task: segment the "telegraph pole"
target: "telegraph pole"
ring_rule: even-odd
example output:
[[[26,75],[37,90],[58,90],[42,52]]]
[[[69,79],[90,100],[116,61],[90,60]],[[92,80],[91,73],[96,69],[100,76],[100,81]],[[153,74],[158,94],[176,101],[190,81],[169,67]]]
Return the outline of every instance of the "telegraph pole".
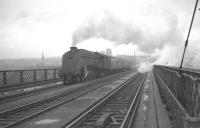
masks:
[[[198,2],[198,0],[196,0],[195,8],[194,9],[191,21],[188,33],[185,43],[185,45],[182,58],[180,68],[182,68],[184,58],[186,50],[188,43],[189,38],[192,26],[195,14],[197,8]]]

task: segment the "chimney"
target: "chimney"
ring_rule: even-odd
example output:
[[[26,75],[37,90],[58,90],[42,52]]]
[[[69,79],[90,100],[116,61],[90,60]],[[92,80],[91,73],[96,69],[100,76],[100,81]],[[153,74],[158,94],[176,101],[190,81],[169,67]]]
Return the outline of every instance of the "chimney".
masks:
[[[77,51],[77,47],[73,47],[75,46],[71,47],[70,46],[70,51],[76,52]]]

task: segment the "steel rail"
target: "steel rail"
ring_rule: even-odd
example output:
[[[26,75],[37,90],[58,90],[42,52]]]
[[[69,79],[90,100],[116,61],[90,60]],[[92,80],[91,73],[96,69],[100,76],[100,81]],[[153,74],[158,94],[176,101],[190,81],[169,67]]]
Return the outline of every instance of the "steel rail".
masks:
[[[60,78],[56,79],[51,79],[42,81],[38,81],[34,83],[23,83],[19,85],[11,85],[0,87],[0,92],[10,91],[20,89],[31,87],[37,86],[42,84],[46,84],[56,82],[58,82],[62,80],[63,79]]]
[[[31,95],[39,94],[50,91],[51,90],[57,90],[61,88],[62,88],[66,87],[62,85],[64,84],[60,84],[52,86],[51,86],[38,89],[37,89],[30,91],[23,92],[15,94],[13,94],[6,96],[0,97],[0,104],[9,102],[14,100],[18,100],[28,96],[33,96]]]
[[[18,125],[23,122],[36,116],[43,113],[48,111],[59,106],[79,97],[95,90],[105,85],[99,84],[103,81],[101,79],[99,82],[98,80],[94,87],[94,83],[89,84],[86,86],[84,86],[70,90],[62,92],[59,94],[42,99],[38,101],[33,102],[7,111],[3,112],[0,113],[0,124],[1,128],[9,128]],[[115,77],[113,76],[114,77],[109,77],[109,78],[105,80],[105,82]],[[115,76],[116,78],[116,75]],[[21,116],[23,117],[20,117]]]
[[[68,123],[66,127],[64,125],[63,128],[69,128],[76,124],[76,123],[86,116],[99,106],[114,94],[119,90],[124,87],[127,83],[131,81],[131,80],[134,78],[130,79],[124,83],[116,89],[107,95],[101,100],[94,105],[84,112],[85,113],[80,114],[80,116],[77,116],[79,117],[73,120],[72,121],[69,125]]]
[[[139,89],[138,89],[134,98],[129,109],[125,118],[120,128],[131,128],[132,126],[133,120],[134,122],[134,117],[136,116],[136,112],[139,104],[139,102],[141,98],[143,87],[145,80],[147,76],[147,74],[145,74],[145,76],[143,80],[140,84]]]
[[[56,90],[62,88],[64,88],[64,86],[61,86],[64,84],[59,84],[55,86],[46,87],[39,89],[38,89],[31,91],[24,92],[11,95],[0,97],[0,104],[8,102],[15,100],[21,99],[27,96],[31,96],[36,94],[40,94],[51,90],[56,89]],[[35,87],[35,85],[31,86],[29,87]],[[46,83],[50,83],[49,81]],[[54,81],[56,80],[51,80]],[[54,83],[53,81],[52,83]],[[45,84],[44,82],[43,84]],[[39,86],[38,84],[37,86]]]
[[[95,105],[88,109],[84,112],[78,116],[70,122],[62,127],[63,128],[80,127],[75,125],[78,125],[76,124],[82,123],[86,120],[88,120],[83,118],[91,117],[93,113],[93,112],[97,112],[99,107],[100,109],[102,105],[103,106],[107,106],[103,104],[109,103],[109,101],[111,101],[113,96],[116,95],[117,95],[117,93],[121,91],[121,89],[125,88],[127,85],[127,84],[131,82],[131,81],[136,79],[136,77],[135,77],[131,79],[130,79],[127,81],[121,86],[116,89],[111,93],[106,96],[101,100],[95,104]],[[145,78],[145,76],[142,81],[143,82]],[[99,127],[103,127],[105,126],[101,126]],[[123,101],[122,102],[123,104]],[[108,113],[109,115],[109,112]]]

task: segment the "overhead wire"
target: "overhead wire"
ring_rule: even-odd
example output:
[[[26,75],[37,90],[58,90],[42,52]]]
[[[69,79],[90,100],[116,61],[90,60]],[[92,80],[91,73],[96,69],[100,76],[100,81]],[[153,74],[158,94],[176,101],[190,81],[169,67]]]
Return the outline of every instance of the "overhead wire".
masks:
[[[190,25],[187,37],[185,43],[185,45],[182,58],[181,61],[180,67],[178,68],[182,68],[184,58],[186,50],[187,47],[190,34],[193,23],[194,18],[197,7],[198,3],[198,0],[196,0],[196,1],[193,13]]]

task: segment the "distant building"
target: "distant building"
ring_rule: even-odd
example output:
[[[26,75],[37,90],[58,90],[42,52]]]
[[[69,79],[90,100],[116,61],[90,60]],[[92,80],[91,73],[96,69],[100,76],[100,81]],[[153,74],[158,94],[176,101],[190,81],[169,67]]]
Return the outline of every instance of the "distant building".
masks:
[[[107,50],[106,48],[106,55],[111,56],[112,56],[112,51],[109,47]]]
[[[100,53],[105,55],[105,51],[101,51]]]

